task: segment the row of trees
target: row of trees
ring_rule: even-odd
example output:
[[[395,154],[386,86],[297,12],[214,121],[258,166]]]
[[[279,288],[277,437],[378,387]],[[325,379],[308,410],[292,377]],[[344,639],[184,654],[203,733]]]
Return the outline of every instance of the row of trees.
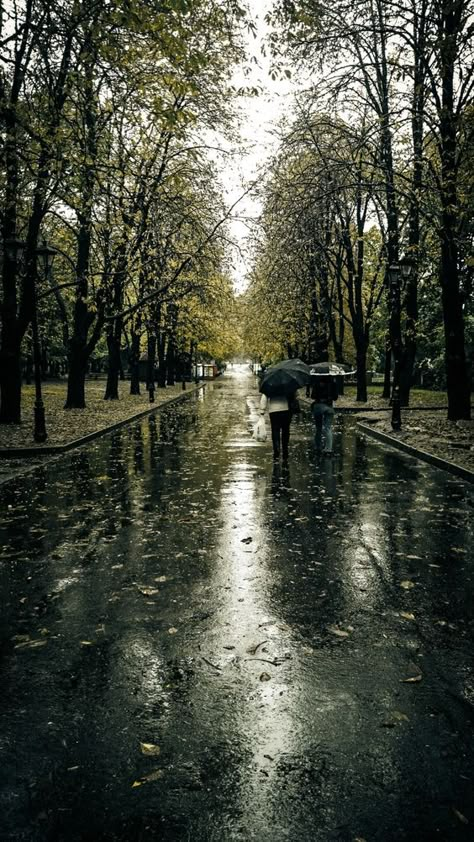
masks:
[[[243,59],[242,35],[247,15],[237,0],[128,0],[23,0],[2,6],[0,17],[1,64],[0,69],[0,178],[1,274],[0,421],[17,423],[21,418],[21,360],[36,313],[45,333],[58,335],[68,357],[67,407],[85,407],[84,381],[92,353],[106,343],[108,354],[107,398],[117,398],[121,347],[128,345],[132,367],[132,389],[136,391],[139,354],[146,345],[151,372],[158,357],[163,379],[179,355],[195,353],[198,343],[212,354],[230,355],[232,332],[226,332],[233,306],[228,260],[228,218],[209,150],[210,138],[232,132],[231,68]],[[41,271],[41,255],[45,238],[56,251],[54,273]]]
[[[366,400],[366,355],[374,342],[386,350],[385,394],[389,394],[390,370],[393,365],[393,387],[400,390],[403,403],[408,403],[414,363],[424,343],[423,327],[432,330],[438,315],[444,326],[445,367],[450,419],[470,418],[470,388],[466,350],[466,326],[472,326],[473,150],[474,109],[472,102],[474,83],[472,0],[335,0],[330,4],[280,0],[270,16],[275,27],[272,44],[277,61],[291,61],[301,77],[308,80],[306,93],[298,97],[293,117],[281,129],[280,147],[263,190],[264,209],[252,283],[246,295],[248,312],[247,337],[255,356],[271,357],[297,353],[309,360],[327,359],[329,351],[340,363],[349,357],[358,367],[358,400]]]

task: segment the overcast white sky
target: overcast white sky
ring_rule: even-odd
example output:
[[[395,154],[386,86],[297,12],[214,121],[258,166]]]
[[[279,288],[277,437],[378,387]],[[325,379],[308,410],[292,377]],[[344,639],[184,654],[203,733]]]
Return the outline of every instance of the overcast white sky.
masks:
[[[248,97],[240,99],[242,147],[235,149],[223,172],[223,181],[228,203],[233,204],[243,193],[248,186],[259,174],[264,172],[266,163],[276,148],[276,140],[271,134],[275,124],[290,107],[294,83],[287,79],[272,80],[270,76],[270,59],[261,55],[261,45],[268,33],[268,28],[263,19],[272,6],[272,0],[250,0],[249,4],[257,27],[257,38],[248,37],[248,49],[250,54],[256,56],[258,64],[252,63],[252,75],[245,77],[242,72],[236,72],[233,81],[235,85],[262,88],[262,94],[257,97]],[[248,226],[245,221],[246,217],[258,217],[261,208],[259,203],[247,195],[235,209],[235,215],[244,218],[234,220],[231,224],[232,237],[239,243],[243,256],[235,255],[234,284],[237,291],[242,291],[248,283],[248,273],[251,267],[251,255],[247,248]]]

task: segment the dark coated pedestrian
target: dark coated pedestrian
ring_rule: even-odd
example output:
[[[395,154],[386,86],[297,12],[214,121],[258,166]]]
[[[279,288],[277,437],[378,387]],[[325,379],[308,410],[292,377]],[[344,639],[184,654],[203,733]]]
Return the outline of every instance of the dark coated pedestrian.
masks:
[[[314,380],[311,392],[311,397],[313,401],[311,409],[314,422],[316,427],[315,438],[316,450],[330,456],[333,452],[333,422],[335,411],[333,407],[333,403],[338,397],[338,390],[337,383],[334,377],[328,376],[317,376]]]

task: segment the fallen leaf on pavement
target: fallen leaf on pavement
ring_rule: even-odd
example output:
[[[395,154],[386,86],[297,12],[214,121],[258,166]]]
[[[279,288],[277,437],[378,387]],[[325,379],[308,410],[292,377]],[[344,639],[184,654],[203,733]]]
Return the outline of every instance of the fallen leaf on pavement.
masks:
[[[160,747],[154,744],[140,742],[140,748],[143,755],[150,756],[156,756],[160,754]]]
[[[338,628],[339,627],[328,627],[328,631],[333,634],[339,637],[346,638],[349,636],[349,632]]]
[[[176,634],[178,630],[177,628],[173,627],[172,627],[168,629],[168,633],[171,634]]]
[[[391,728],[395,728],[399,722],[409,722],[409,717],[405,714],[396,710],[391,712],[389,717],[381,723],[382,727]]]
[[[419,674],[414,676],[403,679],[400,680],[401,683],[416,683],[421,681],[423,677],[422,674]]]
[[[47,640],[31,640],[16,644],[14,648],[16,650],[39,648],[47,644]]]
[[[469,821],[466,816],[465,816],[459,811],[455,808],[453,807],[452,809],[455,816],[464,824],[468,824],[470,822]]]
[[[152,772],[133,782],[132,788],[136,788],[141,786],[146,783],[155,781],[161,779],[164,775],[164,770],[160,769],[152,771]]]
[[[409,580],[403,580],[400,582],[400,586],[404,589],[408,590],[414,587],[415,587],[415,583],[413,581]]]
[[[260,679],[258,680],[262,681],[262,682],[271,680],[271,675],[265,672],[264,672],[260,675]]]
[[[400,617],[401,617],[408,620],[415,620],[415,616],[413,613],[409,612],[401,611],[400,613]]]
[[[396,710],[392,712],[392,717],[397,721],[404,721],[408,722],[409,721],[409,717],[404,713],[400,711]]]

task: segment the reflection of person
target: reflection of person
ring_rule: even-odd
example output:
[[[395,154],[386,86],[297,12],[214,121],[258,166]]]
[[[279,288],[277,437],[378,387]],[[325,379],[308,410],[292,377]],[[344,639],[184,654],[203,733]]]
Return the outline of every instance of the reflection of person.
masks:
[[[289,442],[291,417],[290,404],[292,396],[288,397],[282,394],[268,397],[263,393],[260,402],[260,413],[263,415],[266,409],[268,409],[270,420],[272,436],[273,452],[274,459],[278,459],[280,455],[280,434],[281,436],[281,444],[282,456],[284,460],[288,460],[288,448]]]
[[[337,384],[334,377],[328,376],[318,376],[314,381],[311,392],[311,398],[313,399],[312,410],[312,414],[316,427],[315,443],[318,451],[322,450],[322,440],[324,437],[324,453],[329,454],[333,453],[333,423],[334,413],[333,402],[337,400],[338,394]]]
[[[291,494],[290,471],[288,462],[279,463],[281,461],[274,459],[273,465],[270,489],[275,496],[280,496],[283,494]]]

